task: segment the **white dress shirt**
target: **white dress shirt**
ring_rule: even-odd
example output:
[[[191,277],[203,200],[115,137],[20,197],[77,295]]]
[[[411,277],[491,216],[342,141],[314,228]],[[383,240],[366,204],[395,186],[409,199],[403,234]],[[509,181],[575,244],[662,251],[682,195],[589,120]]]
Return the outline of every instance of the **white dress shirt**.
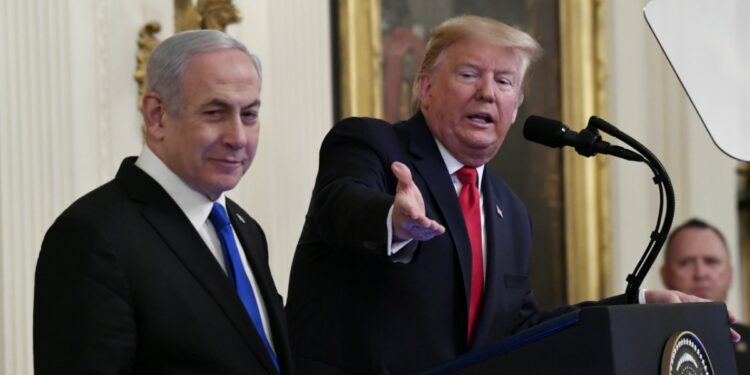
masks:
[[[394,262],[407,263],[411,261],[412,256],[399,257],[397,253],[413,240],[410,240],[393,243],[393,235],[392,216],[393,206],[390,207],[387,218],[387,255],[392,256]],[[453,156],[437,138],[435,138],[440,154],[450,175],[457,195],[459,194],[462,184],[454,173],[464,166],[464,165]],[[476,167],[478,178],[478,188],[480,195],[480,211],[482,234],[483,271],[486,276],[487,253],[486,240],[485,217],[483,203],[482,184],[483,172],[485,165]],[[646,304],[645,294],[647,289],[639,289],[639,293],[638,298],[639,304]],[[486,280],[485,276],[482,280]]]
[[[150,149],[145,144],[141,153],[135,164],[159,184],[177,204],[199,234],[214,257],[226,274],[226,267],[222,247],[215,228],[208,218],[214,202],[210,200],[204,195],[192,189],[178,176],[172,171]],[[254,274],[248,264],[244,250],[233,228],[232,229],[243,267],[248,277],[254,292],[254,296],[259,310],[264,331],[271,347],[275,351],[268,321],[268,316],[264,301],[261,297]],[[216,201],[226,209],[226,199],[223,192]]]

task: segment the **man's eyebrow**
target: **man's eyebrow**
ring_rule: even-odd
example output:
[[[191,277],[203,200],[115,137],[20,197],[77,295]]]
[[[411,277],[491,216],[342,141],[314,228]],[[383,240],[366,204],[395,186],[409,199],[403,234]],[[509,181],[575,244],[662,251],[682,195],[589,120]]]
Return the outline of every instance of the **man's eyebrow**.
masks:
[[[218,106],[224,108],[228,108],[231,106],[230,105],[227,101],[219,99],[213,99],[209,101],[200,106],[201,108],[213,106]]]
[[[249,109],[255,107],[260,107],[261,103],[260,99],[256,99],[256,100],[247,105],[241,108],[244,110]]]
[[[480,70],[483,68],[479,64],[471,62],[465,62],[457,65],[458,69],[463,69],[467,68],[475,70]],[[511,68],[503,68],[494,72],[494,74],[499,75],[516,75],[518,71],[514,68],[510,67]]]
[[[217,106],[225,109],[233,107],[231,103],[225,100],[216,98],[207,102],[200,106],[202,108],[213,106]],[[242,107],[242,109],[248,109],[254,107],[259,107],[261,102],[258,98],[252,102],[247,105]]]
[[[458,66],[460,68],[468,68],[478,70],[480,69],[480,66],[478,64],[470,62],[459,63]]]

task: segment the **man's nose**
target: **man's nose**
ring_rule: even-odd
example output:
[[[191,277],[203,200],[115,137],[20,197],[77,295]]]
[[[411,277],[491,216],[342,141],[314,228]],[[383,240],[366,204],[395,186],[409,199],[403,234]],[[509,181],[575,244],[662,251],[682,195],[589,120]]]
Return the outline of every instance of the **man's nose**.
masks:
[[[484,77],[478,81],[477,85],[476,100],[492,103],[496,100],[495,95],[496,85],[494,77]]]
[[[707,276],[708,274],[708,267],[705,263],[701,262],[696,262],[694,268],[694,276],[697,278],[703,278]]]
[[[248,138],[245,127],[240,114],[235,114],[237,115],[233,115],[226,125],[224,130],[223,139],[224,143],[233,148],[238,149],[243,148],[247,144]]]

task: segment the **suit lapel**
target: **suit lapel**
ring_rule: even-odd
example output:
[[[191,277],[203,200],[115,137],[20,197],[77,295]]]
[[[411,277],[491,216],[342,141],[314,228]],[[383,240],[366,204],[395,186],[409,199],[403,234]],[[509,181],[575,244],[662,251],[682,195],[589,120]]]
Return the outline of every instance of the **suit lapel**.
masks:
[[[266,365],[271,373],[276,372],[267,355],[265,348],[257,334],[253,324],[225,274],[198,233],[172,198],[149,176],[131,163],[127,165],[123,165],[117,176],[126,190],[132,198],[144,204],[143,215],[161,237],[170,249],[221,308],[260,361]]]
[[[471,280],[471,248],[466,227],[453,183],[434,139],[428,128],[422,115],[419,113],[409,120],[406,127],[410,132],[409,145],[409,151],[414,156],[413,163],[417,173],[425,183],[421,187],[422,192],[429,191],[437,205],[437,209],[441,214],[444,220],[442,224],[446,226],[458,258],[464,285],[465,302],[468,310]],[[424,204],[429,204],[426,196]]]
[[[508,259],[508,248],[502,245],[504,239],[510,238],[510,228],[507,222],[502,216],[502,203],[493,185],[489,170],[485,167],[482,182],[483,211],[485,216],[486,264],[484,296],[473,340],[470,349],[474,349],[483,344],[488,334],[494,316],[493,312],[505,307],[499,305],[506,300],[504,295],[505,291],[503,278],[505,265],[502,259]]]
[[[252,219],[246,216],[242,210],[232,201],[228,199],[226,204],[231,223],[242,245],[246,258],[255,278],[257,285],[255,292],[262,299],[266,309],[271,333],[277,358],[281,367],[285,367],[282,363],[286,361],[286,352],[287,338],[286,324],[282,320],[284,316],[283,308],[269,269],[265,266],[268,257],[263,252],[267,250],[267,244],[261,232]],[[268,365],[273,366],[269,359]]]

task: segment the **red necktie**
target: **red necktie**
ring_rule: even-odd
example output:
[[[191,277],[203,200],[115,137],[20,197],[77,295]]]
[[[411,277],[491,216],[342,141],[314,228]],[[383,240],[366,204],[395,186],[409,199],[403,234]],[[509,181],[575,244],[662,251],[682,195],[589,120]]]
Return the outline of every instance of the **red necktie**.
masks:
[[[463,167],[455,173],[462,185],[459,195],[459,202],[466,224],[471,245],[472,261],[472,269],[470,299],[468,321],[467,342],[470,342],[473,335],[476,320],[481,304],[483,292],[483,265],[482,242],[482,234],[479,198],[479,192],[477,186],[477,172],[475,168],[467,167]]]

